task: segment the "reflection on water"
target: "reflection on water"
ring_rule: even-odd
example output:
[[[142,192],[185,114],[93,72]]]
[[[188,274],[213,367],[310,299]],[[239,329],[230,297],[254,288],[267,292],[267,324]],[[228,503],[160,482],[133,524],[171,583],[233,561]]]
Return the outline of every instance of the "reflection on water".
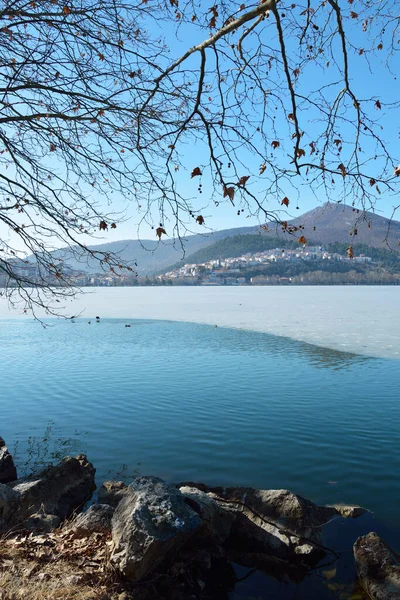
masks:
[[[230,353],[236,354],[249,353],[263,355],[268,358],[275,357],[284,358],[288,360],[302,360],[317,368],[328,368],[337,370],[363,364],[372,363],[378,359],[371,357],[318,346],[285,337],[250,331],[203,325],[180,323],[171,321],[123,320],[123,323],[130,323],[135,330],[144,327],[162,328],[164,324],[183,330],[190,328],[190,331],[196,331],[201,332],[201,336],[194,338],[197,349],[207,349],[218,352],[222,349]],[[185,338],[185,345],[192,346],[194,337]],[[156,339],[158,334],[154,333]]]
[[[375,358],[313,345],[284,337],[261,333],[244,331],[234,331],[230,329],[223,331],[223,340],[228,346],[235,345],[239,351],[255,351],[278,357],[286,355],[287,360],[296,359],[306,360],[312,366],[319,368],[329,368],[337,370],[363,364],[372,363],[376,360]],[[222,342],[220,337],[215,342],[217,346]]]
[[[357,365],[365,365],[368,363],[373,363],[376,359],[369,357],[346,352],[342,352],[327,348],[319,347],[310,344],[298,343],[297,351],[309,360],[309,364],[318,368],[330,368],[335,370],[339,370],[345,368],[353,367]]]

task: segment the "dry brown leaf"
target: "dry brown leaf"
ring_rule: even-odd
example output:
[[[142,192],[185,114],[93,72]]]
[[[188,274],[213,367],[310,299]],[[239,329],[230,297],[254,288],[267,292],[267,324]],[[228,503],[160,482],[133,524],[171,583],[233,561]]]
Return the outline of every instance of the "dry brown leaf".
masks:
[[[161,239],[161,237],[164,233],[164,235],[168,235],[163,227],[158,227],[156,230],[156,234],[159,239],[160,241]]]
[[[246,183],[250,177],[251,176],[242,176],[239,181],[237,185],[241,187],[245,186]]]
[[[232,187],[224,187],[223,190],[223,197],[229,197],[229,198],[233,204],[233,202],[235,193],[235,189]]]
[[[194,168],[191,174],[191,178],[195,177],[196,176],[201,176],[202,174],[202,173],[199,167],[195,167],[197,168]]]

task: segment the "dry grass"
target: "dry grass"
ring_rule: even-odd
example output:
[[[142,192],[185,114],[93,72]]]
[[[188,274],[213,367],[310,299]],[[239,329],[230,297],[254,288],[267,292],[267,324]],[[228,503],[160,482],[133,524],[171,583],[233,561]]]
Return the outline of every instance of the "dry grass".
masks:
[[[75,539],[67,532],[61,531],[38,536],[31,535],[14,537],[0,540],[0,600],[112,600],[118,596],[113,578],[108,569],[108,539],[98,534],[93,535],[89,538]]]
[[[64,577],[62,574],[57,577],[51,578],[45,581],[41,581],[36,578],[27,578],[14,573],[0,574],[0,599],[3,600],[104,600],[110,600],[115,597],[105,590],[92,588],[83,584],[75,585],[69,582],[68,576]]]

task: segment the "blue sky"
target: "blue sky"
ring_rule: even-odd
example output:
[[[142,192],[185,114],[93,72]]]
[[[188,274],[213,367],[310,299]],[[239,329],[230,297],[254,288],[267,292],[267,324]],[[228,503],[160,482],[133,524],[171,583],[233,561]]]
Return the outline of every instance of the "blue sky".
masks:
[[[376,49],[377,42],[375,37],[363,32],[361,20],[347,19],[344,23],[355,49],[349,51],[349,66],[350,80],[357,97],[362,100],[372,98],[371,116],[379,121],[378,126],[389,150],[399,158],[399,127],[397,123],[398,109],[390,108],[389,104],[400,101],[400,86],[397,78],[400,68],[400,61],[393,59],[387,64],[388,54]],[[194,198],[199,206],[205,205],[212,195],[214,187],[206,174],[202,177],[202,196],[198,192],[199,178],[190,179],[190,169],[205,163],[205,156],[199,143],[185,146],[185,170],[178,172],[178,181],[184,194]],[[259,219],[248,214],[247,210],[237,215],[238,207],[233,205],[226,199],[221,198],[217,207],[212,203],[201,211],[206,221],[206,226],[214,230],[260,224]],[[295,217],[324,203],[327,199],[323,192],[313,193],[305,180],[302,185],[298,185],[295,189],[288,187],[284,193],[290,197],[291,201],[288,211],[281,212],[284,219]],[[301,91],[305,93],[331,80],[333,67],[323,69],[309,64],[303,78]],[[171,41],[170,55],[172,61],[180,56],[184,50],[202,39],[202,34],[196,39],[182,27],[176,39],[174,31],[163,30]],[[128,204],[126,211],[127,221],[119,226],[114,232],[107,234],[107,240],[136,237],[137,216],[136,207]],[[390,218],[396,203],[396,197],[386,194],[384,189],[375,207],[376,213]],[[339,179],[337,189],[337,200],[351,205],[354,199],[342,185]],[[249,181],[250,190],[262,194],[263,186],[262,179],[253,176]],[[272,196],[268,200],[268,209],[280,210],[281,196]],[[154,238],[154,230],[146,226],[141,228],[141,237]],[[248,156],[249,168],[258,173],[259,160]],[[366,61],[365,54],[360,56],[357,48],[373,48]],[[379,111],[374,108],[374,101],[379,100],[388,105]],[[315,126],[312,121],[315,115],[311,114],[305,124],[311,131]],[[363,152],[373,154],[375,150],[367,141]],[[341,61],[340,42],[338,38],[334,49]],[[384,35],[380,38],[386,51],[388,41]],[[194,68],[199,64],[197,54],[191,61]],[[192,230],[196,233],[201,231],[201,227],[193,226]],[[355,3],[347,9],[358,10]],[[163,223],[167,231],[169,223]],[[122,208],[123,202],[115,204]],[[244,112],[248,108],[243,106]]]
[[[191,168],[205,164],[206,158],[200,143],[185,145],[184,164],[177,175],[181,192],[194,199],[194,203],[204,217],[206,227],[213,230],[254,225],[258,225],[260,220],[245,210],[238,215],[238,206],[234,206],[226,199],[221,198],[217,207],[210,199],[214,191],[212,182],[205,172],[203,178],[190,178]],[[371,57],[372,69],[363,56],[359,56],[357,52],[349,51],[350,78],[358,98],[375,98],[387,103],[399,101],[400,97],[400,89],[397,77],[400,61],[391,60],[391,72],[385,64],[387,53],[374,51]],[[112,210],[123,215],[122,221],[115,230],[109,230],[104,234],[97,236],[97,241],[114,241],[122,239],[136,239],[139,220],[136,203],[121,197],[114,193]],[[282,218],[289,219],[305,212],[326,201],[326,197],[322,191],[313,193],[305,180],[302,185],[296,185],[295,189],[288,186],[283,193],[291,199],[289,210],[282,212]],[[194,35],[193,29],[187,30],[182,26],[176,37],[174,27],[167,27],[164,23],[159,25],[153,24],[154,32],[162,30],[169,43],[171,62],[182,54],[185,49],[204,39],[204,32]],[[381,120],[382,136],[390,149],[398,155],[399,133],[395,110],[382,110],[373,115]],[[304,73],[301,91],[306,94],[308,89],[313,89],[328,82],[333,68],[325,70],[309,65]],[[348,20],[344,24],[349,31],[355,48],[368,47],[368,34],[362,33],[361,22]],[[375,211],[382,216],[391,217],[396,199],[383,192]],[[257,195],[264,198],[264,185],[262,179],[252,174],[249,184],[250,189]],[[243,159],[249,167],[249,172],[257,173],[259,168],[259,160],[245,155]],[[350,205],[354,199],[338,184],[337,199]],[[281,195],[271,195],[268,199],[268,209],[280,210]],[[151,239],[155,238],[155,232],[150,225],[143,225],[140,231],[140,237]],[[302,125],[308,127],[310,135],[316,126],[313,122],[314,114],[309,114]],[[0,235],[7,238],[9,234],[5,226],[0,225]],[[193,223],[191,230],[195,233],[200,233],[203,229]],[[152,224],[157,228],[159,218],[155,212]],[[194,69],[198,63],[198,56],[191,59]],[[166,221],[164,226],[169,234],[172,226]],[[202,184],[202,195],[197,191],[200,180]],[[280,126],[286,126],[279,115],[278,120]],[[101,203],[103,198],[96,196],[95,200]],[[366,152],[374,152],[372,148],[365,148]],[[245,104],[242,111],[249,110]],[[88,238],[84,242],[96,241]],[[336,47],[340,58],[339,46]],[[239,175],[247,175],[246,171]]]

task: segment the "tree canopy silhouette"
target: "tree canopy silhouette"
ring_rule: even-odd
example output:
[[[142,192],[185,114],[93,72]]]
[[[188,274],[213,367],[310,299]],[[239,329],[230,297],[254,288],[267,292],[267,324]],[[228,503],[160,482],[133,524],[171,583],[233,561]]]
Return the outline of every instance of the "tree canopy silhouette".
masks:
[[[53,248],[67,247],[96,257],[104,269],[122,269],[117,256],[87,249],[87,235],[119,226],[112,199],[120,196],[134,204],[140,223],[149,223],[160,240],[167,234],[180,240],[187,231],[201,231],[211,209],[228,202],[239,214],[260,215],[260,222],[274,221],[305,243],[301,230],[289,226],[279,211],[295,208],[304,190],[322,201],[348,199],[361,209],[373,209],[379,198],[398,194],[400,167],[391,124],[400,104],[395,73],[400,44],[398,4],[395,0],[320,0],[243,2],[223,1],[212,6],[196,0],[143,0],[137,3],[120,0],[5,0],[0,11],[0,166],[0,220],[3,226],[0,242],[0,266],[7,295],[20,294],[29,309],[40,303],[52,311],[59,296],[72,293],[61,253],[54,259]],[[394,83],[382,90],[381,81]]]

